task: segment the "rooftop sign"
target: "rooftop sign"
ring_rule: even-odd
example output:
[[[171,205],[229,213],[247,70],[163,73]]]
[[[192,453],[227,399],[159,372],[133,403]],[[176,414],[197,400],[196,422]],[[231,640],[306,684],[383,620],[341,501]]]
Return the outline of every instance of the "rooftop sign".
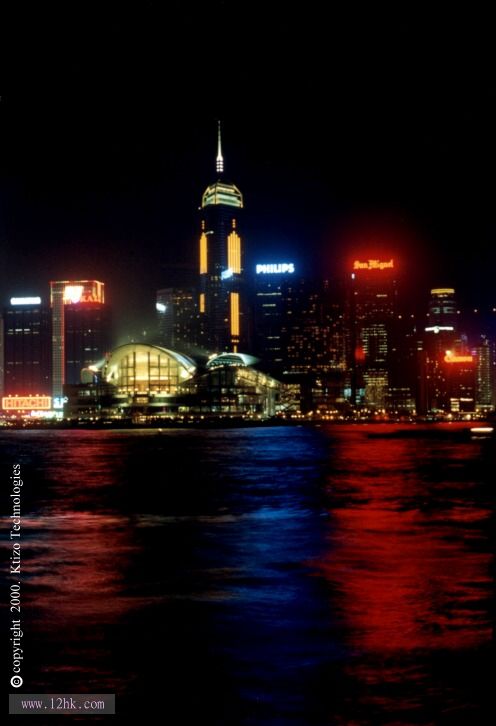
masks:
[[[472,355],[457,355],[452,353],[452,351],[446,351],[446,354],[443,360],[447,363],[472,363],[474,359]]]
[[[15,410],[19,411],[28,410],[47,410],[51,409],[51,404],[52,400],[50,396],[41,396],[38,395],[34,396],[18,396],[2,397],[2,410]]]
[[[41,305],[41,297],[36,296],[34,297],[10,297],[10,303],[12,306],[23,305]]]
[[[394,260],[392,259],[385,261],[377,259],[371,259],[364,261],[355,260],[353,264],[353,270],[375,270],[394,269]]]
[[[295,267],[294,263],[276,263],[272,264],[256,264],[256,274],[291,274],[295,272]]]

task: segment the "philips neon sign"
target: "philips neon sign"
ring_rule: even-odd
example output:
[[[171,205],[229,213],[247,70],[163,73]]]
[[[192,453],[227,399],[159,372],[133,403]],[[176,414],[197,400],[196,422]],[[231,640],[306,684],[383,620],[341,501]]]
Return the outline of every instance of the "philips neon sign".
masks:
[[[294,263],[277,263],[273,264],[256,264],[256,274],[291,274],[295,272],[295,267]]]

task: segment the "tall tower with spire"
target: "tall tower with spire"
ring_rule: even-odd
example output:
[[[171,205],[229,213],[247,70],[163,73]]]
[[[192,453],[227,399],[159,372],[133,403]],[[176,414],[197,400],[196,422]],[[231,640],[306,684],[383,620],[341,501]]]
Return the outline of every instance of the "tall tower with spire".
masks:
[[[224,178],[224,160],[222,152],[221,127],[218,121],[217,151],[216,166],[217,180],[207,187],[203,195],[200,209],[201,219],[199,250],[200,296],[199,301],[203,346],[213,352],[233,351],[237,352],[247,338],[244,328],[243,253],[242,240],[239,227],[239,220],[243,207],[243,197],[239,189]]]

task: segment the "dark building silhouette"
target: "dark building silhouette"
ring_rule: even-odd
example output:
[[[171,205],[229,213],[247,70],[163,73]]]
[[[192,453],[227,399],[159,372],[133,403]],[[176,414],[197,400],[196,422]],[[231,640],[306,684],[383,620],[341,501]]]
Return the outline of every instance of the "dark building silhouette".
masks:
[[[193,350],[197,339],[198,325],[198,298],[196,289],[192,287],[169,287],[157,291],[156,304],[158,327],[157,341],[160,346],[181,352],[189,352]]]

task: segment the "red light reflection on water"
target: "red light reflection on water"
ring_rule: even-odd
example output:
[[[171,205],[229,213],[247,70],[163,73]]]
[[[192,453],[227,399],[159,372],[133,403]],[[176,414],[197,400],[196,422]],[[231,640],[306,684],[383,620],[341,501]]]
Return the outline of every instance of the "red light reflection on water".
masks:
[[[118,509],[119,485],[119,462],[112,459],[122,451],[122,444],[109,441],[101,442],[93,432],[77,439],[77,446],[73,445],[68,433],[66,446],[47,444],[45,458],[47,478],[39,489],[37,515],[24,517],[23,573],[24,577],[23,598],[29,622],[28,634],[36,640],[37,654],[31,653],[31,666],[39,668],[30,675],[34,688],[53,688],[53,683],[70,690],[107,688],[113,690],[129,677],[117,671],[112,642],[106,638],[107,629],[123,628],[134,612],[151,599],[130,590],[127,580],[130,564],[140,552],[128,517]],[[30,482],[33,492],[36,485]]]
[[[335,475],[329,485],[332,502],[330,544],[328,555],[318,568],[332,585],[349,642],[358,651],[387,655],[401,650],[430,649],[464,649],[488,642],[492,633],[488,604],[491,588],[490,565],[492,557],[488,545],[474,548],[474,541],[485,542],[481,525],[488,521],[489,511],[475,501],[472,482],[452,476],[467,458],[466,443],[451,446],[447,456],[445,481],[426,481],[417,467],[417,451],[424,462],[430,445],[435,458],[435,443],[408,439],[366,439],[362,432],[348,437],[336,451],[335,466],[344,473]]]
[[[126,522],[122,517],[84,512],[73,512],[61,516],[51,515],[33,520],[26,519],[25,527],[37,530],[36,541],[29,544],[30,554],[26,561],[25,571],[30,580],[30,587],[27,594],[38,591],[43,593],[42,598],[36,598],[36,607],[45,610],[40,622],[44,627],[50,627],[54,619],[62,622],[79,624],[80,618],[87,624],[92,621],[99,624],[112,621],[131,605],[122,594],[124,582],[124,572],[134,548],[126,531]]]

